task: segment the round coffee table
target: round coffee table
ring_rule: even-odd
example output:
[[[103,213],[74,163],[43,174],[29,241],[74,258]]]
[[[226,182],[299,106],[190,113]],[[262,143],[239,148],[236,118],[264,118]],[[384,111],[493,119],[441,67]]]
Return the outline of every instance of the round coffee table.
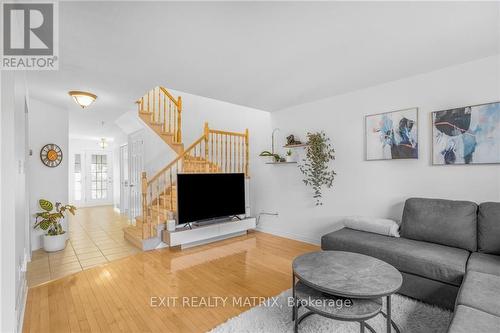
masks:
[[[314,313],[338,320],[360,321],[362,331],[365,325],[364,321],[380,313],[386,318],[387,326],[387,332],[391,333],[391,326],[399,333],[399,329],[391,318],[391,295],[395,293],[402,287],[402,275],[396,268],[385,262],[369,256],[356,253],[337,251],[322,251],[304,254],[298,257],[292,263],[293,275],[293,287],[294,307],[292,316],[295,323],[295,330],[299,329],[298,324],[305,318]],[[320,311],[312,306],[305,306],[311,313],[307,313],[297,318],[298,308],[304,296],[302,284],[310,288],[309,294],[316,292],[322,293],[323,297],[334,299],[343,298],[351,299],[353,305],[349,311],[336,312],[331,316],[325,315],[324,310]],[[379,311],[373,315],[373,304],[383,297],[386,297],[386,313]],[[308,296],[310,300],[316,298],[318,294],[314,296]],[[298,285],[296,279],[300,281]],[[372,332],[371,327],[367,326]]]

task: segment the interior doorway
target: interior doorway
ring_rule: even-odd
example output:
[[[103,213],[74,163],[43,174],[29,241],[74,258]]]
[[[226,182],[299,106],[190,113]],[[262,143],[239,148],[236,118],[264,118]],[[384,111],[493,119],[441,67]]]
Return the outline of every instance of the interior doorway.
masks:
[[[87,152],[87,159],[86,167],[87,177],[86,187],[87,199],[87,205],[91,206],[104,205],[111,205],[113,201],[112,172],[112,155],[106,152],[100,151],[96,151],[92,152]]]
[[[113,157],[111,151],[99,150],[82,150],[74,153],[71,157],[72,158],[70,180],[70,202],[79,207],[109,205],[113,205]]]
[[[135,132],[129,136],[128,151],[129,160],[128,158],[129,180],[129,218],[135,225],[135,218],[141,215],[141,202],[142,198],[141,187],[141,174],[143,170],[143,146],[142,131]]]

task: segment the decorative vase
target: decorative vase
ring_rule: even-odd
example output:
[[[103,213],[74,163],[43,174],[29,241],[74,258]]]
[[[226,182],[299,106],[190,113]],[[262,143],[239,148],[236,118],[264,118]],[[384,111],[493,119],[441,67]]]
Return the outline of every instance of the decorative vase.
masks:
[[[58,235],[43,235],[43,247],[46,252],[54,252],[63,250],[66,246],[66,241],[67,237],[66,232],[65,233]]]

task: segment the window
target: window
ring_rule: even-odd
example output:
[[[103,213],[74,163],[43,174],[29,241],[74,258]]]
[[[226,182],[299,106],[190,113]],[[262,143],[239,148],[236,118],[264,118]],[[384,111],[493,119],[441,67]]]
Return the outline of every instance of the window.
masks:
[[[107,156],[105,155],[92,154],[91,165],[91,199],[106,199],[107,197],[108,169],[107,162]]]
[[[79,154],[75,154],[74,171],[74,201],[78,201],[82,200],[82,172],[81,155]]]

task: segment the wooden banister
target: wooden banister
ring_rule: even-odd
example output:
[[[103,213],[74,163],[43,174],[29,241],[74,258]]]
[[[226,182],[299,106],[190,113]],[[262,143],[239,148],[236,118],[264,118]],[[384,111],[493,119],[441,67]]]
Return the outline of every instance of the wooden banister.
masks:
[[[220,130],[216,130],[210,129],[211,134],[212,133],[226,135],[232,136],[236,136],[245,137],[245,133],[233,132]]]
[[[147,176],[146,172],[142,172],[141,179],[141,189],[142,201],[141,199],[142,205],[142,213],[143,223],[145,223],[150,220],[149,219],[149,211],[147,203],[148,203],[147,197],[148,195],[148,185]],[[140,228],[142,229],[143,239],[145,238],[144,235],[144,228]]]
[[[182,143],[182,100],[180,96],[176,98],[164,87],[159,86],[154,88],[141,97],[137,102],[139,104],[138,109],[139,112],[146,112],[149,116],[149,121],[152,126],[160,125],[162,133],[173,135],[173,142],[178,143]]]
[[[182,110],[182,100],[180,96],[178,97],[177,106],[177,111],[178,109],[177,116],[177,130],[176,137],[178,143],[182,142],[182,116],[181,118]]]
[[[249,177],[249,132],[248,127],[245,131],[245,173],[246,177]]]
[[[156,180],[169,169],[178,162],[180,161],[190,152],[204,140],[204,136],[202,136],[198,139],[186,149],[185,149],[183,153],[179,155],[171,162],[165,167],[163,169],[156,173],[156,175],[152,177],[148,183],[149,184],[153,183]]]
[[[180,95],[177,99],[163,87],[156,87],[137,100],[139,116],[159,134],[174,142],[167,141],[178,153],[176,158],[149,179],[144,171],[141,177],[142,213],[142,233],[143,239],[153,237],[157,234],[156,224],[165,222],[167,213],[175,209],[176,195],[175,187],[176,175],[181,172],[194,173],[244,173],[248,178],[249,174],[249,132],[247,128],[244,133],[211,129],[206,121],[204,125],[203,134],[187,148],[183,150],[182,139],[182,100]]]
[[[165,88],[161,86],[159,88],[166,96],[167,97],[174,103],[175,103],[178,108],[179,106],[179,105],[177,101],[169,91]],[[178,97],[179,99],[181,98],[179,97]]]

